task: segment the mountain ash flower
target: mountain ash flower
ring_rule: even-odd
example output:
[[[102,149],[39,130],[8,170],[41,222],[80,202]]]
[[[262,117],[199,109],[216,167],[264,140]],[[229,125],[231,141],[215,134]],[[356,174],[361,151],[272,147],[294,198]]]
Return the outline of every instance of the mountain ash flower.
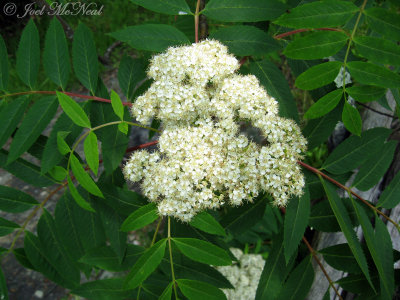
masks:
[[[231,266],[220,266],[215,268],[226,277],[235,288],[236,289],[222,289],[228,300],[251,300],[255,298],[259,280],[260,279],[265,262],[261,255],[257,254],[243,254],[242,250],[235,248],[230,249],[238,261]]]
[[[278,115],[278,102],[266,92],[254,75],[238,75],[239,61],[227,51],[227,47],[215,40],[207,40],[190,46],[171,47],[166,52],[153,57],[149,67],[148,74],[154,81],[148,90],[136,100],[132,107],[131,113],[140,123],[149,124],[153,118],[160,120],[163,130],[159,140],[159,150],[150,154],[145,150],[133,153],[124,168],[124,177],[133,182],[140,182],[143,194],[151,201],[157,203],[160,215],[177,217],[183,221],[188,221],[199,212],[208,209],[215,209],[225,204],[236,206],[252,199],[264,191],[272,196],[276,205],[284,206],[292,195],[301,195],[304,184],[304,177],[297,163],[306,149],[306,142],[298,126],[294,121],[283,118]],[[266,139],[267,145],[263,146],[256,144],[240,132],[238,121],[247,121],[260,130]]]

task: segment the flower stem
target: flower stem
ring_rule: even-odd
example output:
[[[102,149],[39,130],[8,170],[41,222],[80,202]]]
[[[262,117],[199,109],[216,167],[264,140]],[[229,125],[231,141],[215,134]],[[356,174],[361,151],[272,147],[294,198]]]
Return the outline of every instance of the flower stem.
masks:
[[[170,261],[171,271],[173,283],[174,292],[175,296],[175,299],[178,299],[178,297],[176,285],[176,281],[174,271],[173,260],[172,253],[171,238],[170,221],[170,217],[168,217],[168,239],[169,249]]]
[[[198,43],[199,41],[199,16],[200,4],[201,0],[197,0],[195,16],[195,42]]]
[[[159,220],[154,234],[152,240],[150,247],[152,247],[154,245],[159,229],[162,219],[162,217],[159,217]]]

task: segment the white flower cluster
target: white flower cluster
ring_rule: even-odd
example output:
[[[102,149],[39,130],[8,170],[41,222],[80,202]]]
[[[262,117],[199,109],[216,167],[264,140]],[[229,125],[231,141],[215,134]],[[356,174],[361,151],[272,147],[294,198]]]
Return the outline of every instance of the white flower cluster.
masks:
[[[151,153],[144,151],[134,153],[125,166],[124,171],[126,178],[134,182],[141,181],[143,193],[150,201],[157,202],[160,215],[174,216],[184,221],[189,221],[196,213],[209,208],[217,208],[224,204],[239,205],[246,201],[250,201],[262,191],[266,192],[273,196],[275,204],[284,206],[291,195],[301,195],[304,184],[304,178],[296,161],[301,158],[301,154],[306,148],[306,141],[302,136],[299,128],[295,122],[278,116],[278,103],[260,85],[256,77],[252,75],[245,76],[234,73],[240,66],[235,57],[229,54],[225,46],[216,41],[207,40],[193,45],[168,49],[166,53],[155,56],[151,62],[148,75],[155,80],[145,94],[139,97],[132,106],[132,114],[140,122],[150,124],[152,117],[161,120],[164,129],[159,139],[159,151]],[[253,126],[259,128],[267,140],[267,145],[262,147],[256,144],[240,133],[238,120],[246,120],[251,122]]]
[[[231,266],[220,266],[215,268],[226,277],[235,288],[236,289],[223,289],[223,291],[227,297],[228,300],[251,300],[255,299],[256,292],[263,268],[265,262],[261,255],[253,254],[243,254],[242,250],[235,248],[230,248],[231,251],[237,259],[239,261]]]

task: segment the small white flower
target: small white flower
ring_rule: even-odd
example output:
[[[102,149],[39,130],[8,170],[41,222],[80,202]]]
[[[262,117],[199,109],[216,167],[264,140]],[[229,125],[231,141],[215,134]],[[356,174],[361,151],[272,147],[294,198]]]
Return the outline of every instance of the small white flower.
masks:
[[[255,254],[244,254],[240,249],[234,248],[229,249],[238,261],[231,266],[220,266],[215,268],[226,277],[235,288],[236,289],[223,289],[223,291],[227,297],[228,300],[251,300],[255,299],[256,292],[263,268],[265,262],[261,255]]]

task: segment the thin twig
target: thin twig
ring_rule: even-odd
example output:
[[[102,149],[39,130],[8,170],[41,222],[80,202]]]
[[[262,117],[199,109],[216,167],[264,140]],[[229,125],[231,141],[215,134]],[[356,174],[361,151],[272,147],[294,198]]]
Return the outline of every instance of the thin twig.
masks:
[[[398,230],[400,230],[400,226],[393,220],[382,212],[369,202],[361,197],[350,188],[345,186],[319,170],[303,162],[299,161],[297,161],[297,163],[316,174],[317,174],[323,177],[337,186],[345,190],[353,195],[366,205],[375,211],[383,217],[388,221],[392,223]]]
[[[316,254],[315,250],[313,248],[309,243],[305,237],[303,235],[302,239],[303,241],[306,245],[313,257],[316,261],[321,269],[323,273],[327,279],[332,288],[334,289],[339,298],[343,300],[341,296],[335,287],[330,277],[326,271],[323,265]],[[280,207],[281,212],[284,214],[286,214],[286,208],[284,207]]]
[[[339,298],[339,299],[343,300],[343,299],[339,292],[334,285],[334,284],[318,257],[315,251],[305,237],[304,238],[304,235],[302,239],[305,244],[315,260],[321,269],[328,281],[331,287],[332,287]]]
[[[126,150],[126,153],[141,149],[149,147],[155,145],[160,141],[157,140],[155,141],[154,141],[146,143],[136,146],[131,147]]]
[[[303,28],[305,29],[299,29],[287,32],[274,36],[275,39],[280,39],[284,37],[288,36],[302,32],[311,31],[311,30],[332,31],[343,31],[343,30],[336,28],[321,28],[309,29]]]
[[[16,234],[9,249],[8,250],[5,254],[6,255],[10,253],[13,249],[15,246],[17,240],[21,234],[23,232],[30,221],[36,214],[47,202],[51,197],[68,184],[69,183],[65,182],[52,191],[50,193],[39,205],[35,207],[33,211],[28,216],[23,224]]]
[[[239,61],[239,65],[241,66],[247,62],[247,60],[251,57],[249,56],[245,56]]]
[[[356,103],[361,106],[367,108],[367,109],[379,114],[382,115],[395,119],[397,119],[397,116],[385,113],[377,110],[363,103],[361,103],[357,101]]]

